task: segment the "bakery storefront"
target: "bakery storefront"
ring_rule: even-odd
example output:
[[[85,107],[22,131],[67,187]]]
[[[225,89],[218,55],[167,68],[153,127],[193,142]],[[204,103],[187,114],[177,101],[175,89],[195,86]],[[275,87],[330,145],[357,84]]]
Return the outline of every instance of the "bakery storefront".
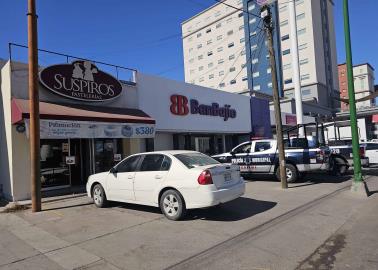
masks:
[[[42,191],[86,184],[87,177],[91,174],[108,170],[127,155],[144,151],[147,140],[153,140],[155,133],[155,120],[147,114],[138,108],[137,90],[134,82],[121,82],[109,74],[102,71],[93,62],[77,60],[71,63],[53,65],[40,70],[39,78],[40,114],[40,162]],[[28,95],[28,76],[27,65],[23,63],[9,62],[3,66],[1,74],[1,153],[1,170],[0,191],[8,200],[22,200],[30,197],[30,168],[29,121],[30,115]]]
[[[250,102],[249,97],[162,78],[133,71],[132,80],[120,81],[113,76],[103,71],[93,62],[78,60],[70,63],[52,65],[41,69],[39,76],[40,118],[40,155],[41,183],[43,191],[85,184],[90,174],[106,171],[123,158],[131,154],[147,151],[180,149],[195,150],[210,154],[221,153],[248,139],[251,131]],[[28,95],[28,66],[24,63],[8,62],[1,68],[0,139],[0,193],[8,200],[22,200],[30,198],[30,164],[29,121],[30,115]]]

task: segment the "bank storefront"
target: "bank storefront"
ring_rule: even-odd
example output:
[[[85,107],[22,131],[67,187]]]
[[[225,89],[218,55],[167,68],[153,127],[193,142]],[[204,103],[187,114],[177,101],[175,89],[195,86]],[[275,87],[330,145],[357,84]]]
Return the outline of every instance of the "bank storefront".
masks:
[[[219,153],[228,150],[241,141],[248,139],[251,125],[250,121],[249,98],[247,97],[143,74],[134,71],[132,81],[120,81],[111,75],[103,71],[93,62],[80,60],[65,64],[58,64],[41,69],[39,78],[40,114],[40,157],[41,183],[43,191],[85,184],[90,174],[106,171],[128,155],[146,151],[180,149],[196,150],[209,154]],[[21,200],[30,198],[30,160],[29,127],[30,113],[28,95],[28,69],[25,63],[9,62],[2,67],[1,74],[0,146],[2,150],[0,154],[0,192],[9,200]]]

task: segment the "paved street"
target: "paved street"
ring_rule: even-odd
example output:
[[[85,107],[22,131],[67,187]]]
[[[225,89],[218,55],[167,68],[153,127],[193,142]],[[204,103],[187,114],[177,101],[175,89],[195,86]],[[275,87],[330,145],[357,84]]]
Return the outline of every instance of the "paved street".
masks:
[[[293,185],[287,191],[281,191],[279,183],[263,179],[256,181],[248,181],[246,194],[242,198],[217,208],[190,211],[188,217],[183,221],[177,222],[167,221],[156,208],[114,203],[106,209],[97,209],[88,198],[84,197],[55,201],[44,204],[44,211],[34,214],[27,210],[14,213],[0,214],[0,269],[201,269],[331,269],[332,264],[337,269],[376,269],[378,265],[376,261],[378,217],[374,209],[378,202],[378,178],[374,176],[367,177],[369,186],[374,193],[368,198],[359,198],[349,192],[349,176],[341,178],[331,178],[326,175],[308,176],[306,181]]]

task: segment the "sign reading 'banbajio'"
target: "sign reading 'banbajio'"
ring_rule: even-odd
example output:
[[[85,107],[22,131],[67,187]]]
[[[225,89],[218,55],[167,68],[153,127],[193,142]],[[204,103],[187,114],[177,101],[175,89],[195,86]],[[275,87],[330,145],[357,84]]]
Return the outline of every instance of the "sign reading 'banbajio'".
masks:
[[[190,102],[187,97],[182,95],[171,95],[170,100],[171,101],[170,110],[172,114],[177,115],[184,116],[189,114],[196,114],[210,116],[215,116],[222,117],[225,122],[230,118],[236,118],[237,114],[236,110],[230,107],[230,105],[226,104],[222,107],[217,103],[212,103],[211,105],[201,104],[198,100],[194,99],[190,99]]]
[[[98,69],[96,65],[89,61],[79,60],[80,61],[75,61],[70,64],[60,64],[47,67],[40,72],[39,77],[41,83],[48,89],[62,96],[73,99],[87,101],[103,101],[113,99],[119,96],[122,91],[122,85],[118,80],[109,74]]]

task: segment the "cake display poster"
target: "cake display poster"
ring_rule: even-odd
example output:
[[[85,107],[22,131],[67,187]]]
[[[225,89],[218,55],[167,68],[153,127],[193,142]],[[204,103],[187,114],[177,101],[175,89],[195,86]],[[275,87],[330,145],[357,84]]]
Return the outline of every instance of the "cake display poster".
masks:
[[[131,123],[116,123],[94,122],[77,121],[55,120],[40,119],[40,139],[52,139],[75,138],[153,138],[155,135],[155,124]],[[29,130],[29,121],[28,119],[24,121],[28,132]]]

